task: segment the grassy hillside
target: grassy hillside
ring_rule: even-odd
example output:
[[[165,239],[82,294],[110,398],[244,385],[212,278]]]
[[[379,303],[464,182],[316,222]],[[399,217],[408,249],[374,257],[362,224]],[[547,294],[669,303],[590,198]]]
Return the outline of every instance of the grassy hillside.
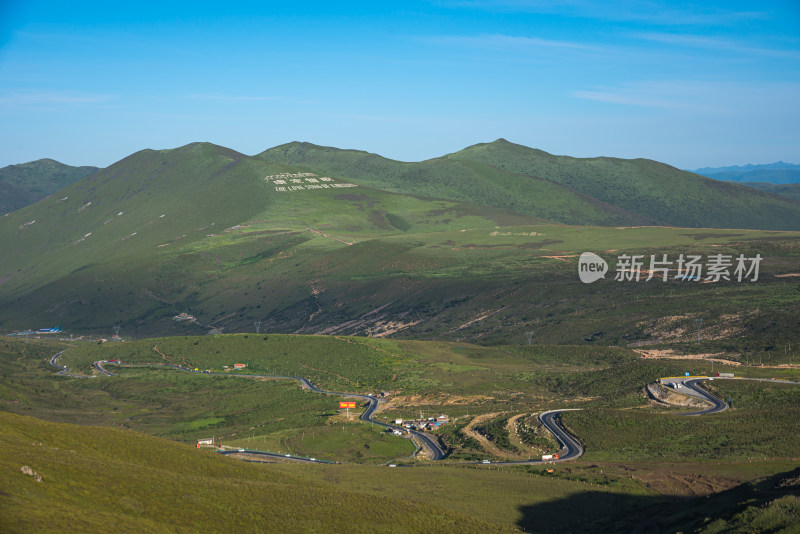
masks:
[[[5,411],[113,428],[63,425],[0,412],[0,442],[6,482],[1,501],[4,532],[40,530],[54,510],[92,532],[104,521],[155,531],[234,523],[241,530],[279,528],[309,530],[325,518],[334,524],[351,516],[347,530],[426,530],[431,524],[441,531],[520,528],[530,531],[559,532],[567,528],[623,532],[654,522],[665,529],[746,524],[748,520],[779,525],[791,524],[797,503],[787,499],[797,475],[789,474],[715,493],[756,477],[791,469],[797,454],[798,388],[766,383],[714,382],[720,395],[734,398],[734,410],[708,417],[682,418],[648,405],[641,396],[641,385],[656,375],[706,371],[707,362],[646,360],[626,350],[573,347],[483,347],[463,344],[310,336],[237,336],[149,340],[136,343],[88,344],[70,348],[62,361],[80,372],[94,358],[114,356],[127,361],[166,361],[220,367],[223,362],[248,361],[248,370],[303,373],[323,385],[347,390],[384,385],[391,388],[394,407],[378,414],[387,417],[446,412],[456,419],[452,426],[484,413],[534,413],[556,405],[588,408],[564,415],[565,422],[588,447],[585,459],[556,466],[477,466],[456,463],[466,455],[452,454],[449,463],[394,469],[378,465],[243,464],[183,445],[139,434],[136,430],[187,441],[214,435],[231,445],[268,444],[270,439],[293,448],[305,440],[308,454],[319,457],[337,436],[314,437],[328,397],[270,382],[134,368],[113,368],[119,376],[78,379],[57,376],[45,362],[57,345],[0,339],[1,402]],[[738,375],[797,377],[790,370],[735,368]],[[343,441],[358,445],[364,437],[340,421],[332,425]],[[437,523],[416,524],[419,514],[437,514]],[[380,513],[348,515],[356,504]],[[43,477],[41,482],[19,470],[24,465]],[[309,498],[329,505],[309,511]],[[225,435],[237,427],[248,437]],[[441,432],[448,447],[453,439],[449,431]],[[477,458],[492,457],[485,450],[477,450]],[[371,437],[370,449],[377,448],[379,437]]]
[[[743,181],[739,184],[773,194],[781,195],[793,200],[800,202],[800,183],[778,184],[765,182]]]
[[[647,215],[637,214],[604,202],[570,188],[532,175],[525,175],[473,160],[459,160],[447,157],[412,163],[399,162],[361,151],[345,150],[295,142],[270,149],[256,156],[266,161],[294,165],[335,176],[344,177],[385,190],[461,200],[479,205],[504,209],[569,224],[597,224],[601,225],[650,224],[654,221]]]
[[[287,168],[244,157],[211,145],[193,145],[172,151],[146,151],[133,156],[64,191],[66,200],[52,198],[0,220],[0,237],[11,254],[0,257],[0,281],[4,298],[3,306],[11,318],[26,315],[31,308],[56,314],[50,320],[41,316],[36,320],[71,322],[73,329],[103,324],[102,317],[128,322],[159,313],[161,318],[192,309],[193,305],[211,298],[232,299],[230,277],[238,284],[276,260],[298,255],[303,266],[299,271],[317,268],[309,263],[330,251],[354,242],[389,235],[448,230],[454,228],[537,222],[539,220],[495,209],[481,209],[467,204],[400,195],[363,187],[280,192],[263,178],[283,172]],[[308,295],[308,280],[287,271],[298,271],[299,261],[278,269],[289,275],[289,289]],[[276,277],[260,277],[257,287],[263,282],[280,291],[285,284]]]
[[[561,184],[622,209],[648,217],[656,223],[687,227],[784,229],[800,229],[800,205],[767,193],[756,193],[737,185],[706,178],[653,161],[641,159],[591,158],[582,159],[553,155],[500,139],[492,143],[478,144],[448,156],[448,159],[478,161],[509,172],[537,177]]]
[[[264,161],[209,144],[193,144],[170,151],[141,151],[41,202],[0,218],[0,242],[8,253],[0,256],[0,331],[63,325],[70,333],[110,336],[114,325],[121,325],[124,337],[255,331],[258,321],[262,332],[367,335],[477,341],[486,344],[523,343],[527,332],[535,331],[535,342],[575,344],[682,343],[691,342],[694,320],[704,319],[707,347],[750,354],[772,350],[792,340],[799,314],[791,290],[798,263],[798,234],[789,232],[637,227],[563,226],[498,208],[386,191],[337,177],[301,175],[309,169]],[[723,251],[733,257],[762,255],[759,283],[693,283],[680,280],[614,283],[614,257],[624,253],[641,254],[647,262],[651,255],[697,254],[706,257]],[[606,280],[585,286],[577,278],[577,257],[587,249],[603,255],[612,265]],[[458,165],[472,164],[461,158],[444,158]]]
[[[800,469],[796,469],[747,483],[701,500],[699,499],[682,505],[667,508],[666,512],[655,516],[648,526],[653,529],[658,528],[662,531],[675,531],[705,533],[738,532],[795,532],[800,522]]]
[[[11,212],[22,207],[32,204],[41,198],[32,193],[21,188],[15,185],[0,181],[0,215]]]
[[[0,524],[4,532],[25,532],[78,530],[82,532],[107,532],[110,524],[116,530],[156,532],[196,532],[200,530],[251,532],[306,532],[310,531],[391,532],[399,529],[418,531],[429,529],[444,532],[494,532],[511,530],[510,526],[494,524],[438,507],[399,498],[374,496],[352,488],[334,485],[322,478],[311,480],[218,456],[211,452],[129,431],[51,423],[0,411],[0,441],[4,452],[0,461],[4,481],[0,504],[3,513]]]
[[[70,185],[96,172],[99,168],[88,166],[75,167],[63,164],[51,159],[42,159],[37,161],[0,168],[0,215],[16,210],[33,203]]]
[[[800,229],[800,206],[768,194],[753,194],[751,190],[709,179],[650,160],[624,160],[612,158],[580,159],[554,155],[501,140],[491,143],[479,144],[450,155],[418,163],[406,163],[389,160],[374,154],[294,142],[270,149],[257,156],[268,161],[297,165],[338,176],[349,176],[360,182],[385,189],[458,199],[478,204],[496,206],[568,224],[655,224],[688,227],[786,229]]]
[[[114,324],[122,324],[122,336],[206,334],[214,326],[228,332],[254,332],[259,320],[261,331],[385,336],[478,341],[489,344],[526,343],[526,332],[535,331],[534,342],[575,344],[690,343],[696,338],[695,319],[704,320],[703,349],[734,351],[744,359],[758,354],[788,362],[788,356],[776,348],[792,342],[798,315],[792,274],[797,272],[797,238],[796,234],[649,228],[618,229],[547,226],[501,226],[467,214],[455,218],[449,209],[420,211],[420,218],[406,218],[445,231],[416,233],[382,229],[369,223],[369,210],[356,207],[388,197],[365,191],[362,200],[330,200],[343,204],[341,225],[322,227],[327,238],[296,221],[277,227],[264,220],[210,237],[146,243],[143,238],[130,256],[121,253],[128,242],[93,250],[112,257],[86,265],[78,247],[96,245],[89,240],[51,253],[47,262],[32,263],[24,274],[14,272],[0,288],[7,297],[0,310],[4,329],[64,325],[70,332],[111,335]],[[763,256],[759,282],[706,284],[683,281],[614,282],[614,258],[623,251],[645,255],[668,253],[671,258],[690,253],[706,256],[718,253],[722,245],[730,255]],[[586,286],[577,279],[577,257],[583,250],[597,250],[612,263],[607,280]],[[56,270],[55,281],[30,288],[27,284]],[[348,232],[350,217],[362,217],[362,231]],[[180,313],[191,314],[197,322],[173,320]],[[462,230],[445,230],[450,225],[467,225]]]

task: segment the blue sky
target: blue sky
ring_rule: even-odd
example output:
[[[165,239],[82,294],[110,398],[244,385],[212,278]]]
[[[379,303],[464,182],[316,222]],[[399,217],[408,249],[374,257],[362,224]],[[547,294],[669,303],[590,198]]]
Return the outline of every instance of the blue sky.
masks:
[[[540,0],[334,3],[141,1],[136,3],[0,0],[0,166],[50,157],[69,164],[105,166],[143,148],[171,148],[195,141],[210,141],[250,155],[292,140],[366,150],[409,162],[426,159],[500,137],[556,154],[651,158],[682,168],[800,160],[800,2],[720,2]]]

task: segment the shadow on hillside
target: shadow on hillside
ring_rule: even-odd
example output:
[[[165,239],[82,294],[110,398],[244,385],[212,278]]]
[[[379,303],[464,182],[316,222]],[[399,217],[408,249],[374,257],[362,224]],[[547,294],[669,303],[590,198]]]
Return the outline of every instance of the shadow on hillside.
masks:
[[[562,533],[573,532],[577,533],[596,532],[610,533],[619,532],[659,532],[656,523],[659,516],[670,515],[693,499],[676,497],[628,495],[597,491],[588,491],[575,494],[565,499],[520,507],[522,518],[517,525],[526,532],[545,533]]]
[[[625,533],[650,533],[688,531],[714,520],[734,521],[732,528],[742,525],[736,521],[748,520],[760,515],[779,526],[793,525],[797,519],[780,510],[769,511],[770,502],[787,495],[800,496],[800,467],[791,471],[778,473],[750,482],[746,482],[727,490],[706,496],[694,497],[668,497],[657,495],[633,495],[617,494],[600,490],[581,492],[564,499],[520,507],[523,518],[517,523],[519,527],[527,532],[546,533],[582,532]],[[741,514],[746,511],[754,515],[736,518],[735,514]]]

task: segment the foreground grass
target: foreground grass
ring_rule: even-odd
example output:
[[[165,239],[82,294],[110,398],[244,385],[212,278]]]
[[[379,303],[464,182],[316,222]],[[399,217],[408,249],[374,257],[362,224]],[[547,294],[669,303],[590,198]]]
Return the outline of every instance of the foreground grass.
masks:
[[[194,532],[198,530],[250,532],[397,532],[501,532],[521,530],[537,532],[586,531],[629,532],[633,526],[701,532],[720,532],[755,524],[765,528],[788,528],[797,521],[797,473],[781,474],[705,498],[665,498],[631,477],[597,475],[597,465],[556,466],[553,474],[538,468],[433,466],[412,468],[346,465],[252,464],[216,455],[211,452],[130,431],[52,423],[0,411],[0,444],[5,452],[0,459],[3,487],[0,497],[0,527],[5,532],[72,531],[107,532],[110,524],[117,530],[156,532]]]
[[[130,428],[183,440],[216,435],[241,446],[372,463],[408,455],[408,441],[381,434],[369,425],[342,421],[329,406],[338,399],[302,391],[293,381],[257,380],[122,367],[117,377],[89,379],[58,378],[46,362],[59,346],[10,340],[0,341],[0,396],[5,410],[120,429],[62,426],[1,413],[0,444],[8,454],[2,472],[19,477],[0,498],[11,532],[44,530],[45,508],[75,519],[82,531],[96,531],[108,520],[124,528],[150,531],[192,529],[215,513],[210,529],[234,513],[242,517],[225,524],[241,530],[314,530],[323,512],[295,522],[294,515],[314,506],[283,487],[305,486],[325,507],[346,511],[338,499],[361,501],[368,494],[381,519],[342,527],[349,531],[372,530],[456,530],[478,531],[486,525],[543,532],[585,529],[620,532],[651,522],[657,509],[660,525],[690,525],[690,529],[740,524],[748,518],[775,525],[793,513],[793,500],[771,505],[755,496],[744,507],[725,501],[706,511],[701,501],[692,500],[671,482],[684,480],[708,493],[792,467],[796,462],[798,388],[767,383],[714,381],[718,394],[734,399],[734,409],[716,416],[688,418],[653,412],[637,396],[636,380],[674,369],[672,363],[632,358],[628,352],[603,349],[563,350],[484,348],[465,345],[308,337],[268,336],[278,347],[289,342],[300,352],[278,350],[280,364],[298,369],[319,369],[314,343],[320,339],[350,347],[352,369],[328,380],[348,384],[374,369],[372,360],[361,361],[357,354],[381,356],[398,376],[389,381],[417,388],[420,403],[439,399],[424,381],[451,380],[449,388],[472,405],[448,405],[448,411],[468,409],[474,415],[514,404],[519,408],[568,400],[570,390],[585,395],[584,411],[565,414],[564,421],[587,445],[587,455],[579,461],[555,466],[550,474],[545,467],[468,466],[449,463],[393,468],[371,465],[243,465],[190,448],[121,429]],[[237,350],[248,347],[241,335],[171,341],[193,347],[180,355],[191,364],[192,349],[209,363],[218,349],[226,361],[254,354]],[[153,358],[152,341],[141,344],[88,345],[71,349],[71,364],[126,349],[128,357]],[[411,524],[382,511],[399,499],[405,503],[392,510],[424,505],[436,515],[443,523]],[[483,459],[487,455],[458,435],[459,422],[443,427],[444,442],[454,447],[453,459]],[[273,522],[265,523],[266,511],[251,509],[248,499],[288,503]],[[150,512],[150,498],[161,499],[164,492],[177,493],[184,500],[166,499]],[[532,395],[528,403],[504,391],[502,383]],[[25,464],[44,477],[42,484],[17,471]],[[487,391],[497,397],[482,404],[465,393]],[[695,507],[691,515],[673,515],[690,504]],[[120,476],[120,481],[107,482],[108,471]],[[457,523],[467,515],[478,523]],[[198,518],[190,517],[198,507],[205,510]],[[404,369],[413,378],[400,381]]]
[[[375,496],[321,480],[311,480],[222,457],[210,452],[128,431],[50,423],[27,417],[0,412],[0,439],[4,452],[0,461],[4,490],[0,497],[2,531],[7,532],[63,531],[107,532],[110,524],[118,531],[195,532],[199,530],[251,532],[305,532],[309,531],[386,532],[404,529],[418,531],[430,529],[447,532],[491,532],[509,530],[503,525],[495,525],[441,508],[408,500]],[[20,471],[25,465],[42,477],[41,483]]]

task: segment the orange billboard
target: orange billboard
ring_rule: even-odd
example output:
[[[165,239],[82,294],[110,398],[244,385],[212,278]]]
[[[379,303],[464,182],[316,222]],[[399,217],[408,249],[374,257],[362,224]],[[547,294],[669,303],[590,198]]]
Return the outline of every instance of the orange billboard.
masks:
[[[339,403],[339,408],[342,409],[352,409],[356,408],[356,402],[351,401],[345,402],[343,401]]]

